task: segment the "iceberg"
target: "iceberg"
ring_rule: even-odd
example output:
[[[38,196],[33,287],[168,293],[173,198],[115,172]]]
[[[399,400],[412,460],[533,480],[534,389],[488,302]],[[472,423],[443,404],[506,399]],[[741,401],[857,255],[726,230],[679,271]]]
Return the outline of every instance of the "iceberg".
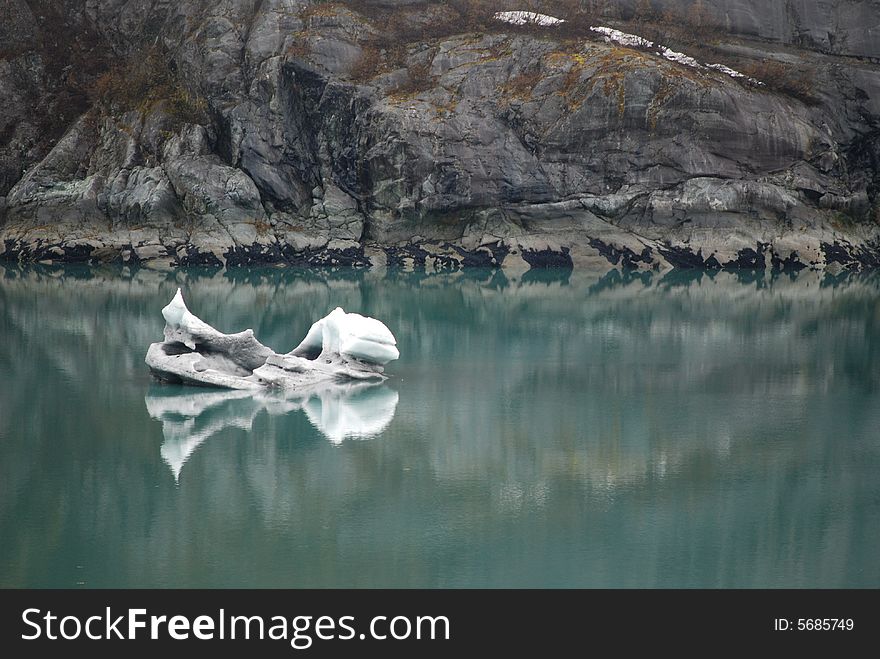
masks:
[[[346,313],[341,308],[337,308],[329,315],[313,324],[304,340],[290,354],[307,358],[324,354],[339,355],[347,359],[382,365],[399,357],[395,338],[387,327],[378,320],[353,313]]]
[[[306,336],[295,349],[285,354],[279,354],[259,342],[251,329],[233,334],[224,334],[203,321],[189,311],[179,288],[172,301],[161,310],[165,320],[164,341],[151,344],[144,359],[153,375],[162,381],[239,390],[285,389],[299,392],[309,390],[324,382],[343,381],[385,380],[384,365],[399,357],[396,339],[388,328],[380,321],[338,308],[313,324]]]

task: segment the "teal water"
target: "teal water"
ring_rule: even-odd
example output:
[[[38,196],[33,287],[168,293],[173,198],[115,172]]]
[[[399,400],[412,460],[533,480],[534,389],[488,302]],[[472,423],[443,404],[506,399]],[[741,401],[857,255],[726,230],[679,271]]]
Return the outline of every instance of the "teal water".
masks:
[[[485,271],[466,276],[276,270],[161,272],[0,266],[0,587],[879,587],[880,577],[880,282],[877,276],[656,274],[637,277],[529,273],[518,278]],[[179,285],[193,313],[226,332],[252,327],[258,338],[280,352],[296,346],[312,322],[337,306],[382,319],[398,337],[401,359],[389,365],[387,385],[366,391],[332,392],[304,403],[154,383],[142,361],[148,345],[162,338],[161,308]]]

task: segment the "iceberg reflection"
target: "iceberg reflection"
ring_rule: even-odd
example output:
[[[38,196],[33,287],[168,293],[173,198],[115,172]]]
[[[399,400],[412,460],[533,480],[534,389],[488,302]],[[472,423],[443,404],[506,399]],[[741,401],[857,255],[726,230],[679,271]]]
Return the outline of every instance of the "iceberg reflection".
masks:
[[[240,390],[203,390],[194,393],[192,389],[157,385],[151,388],[144,399],[149,415],[162,423],[164,441],[160,449],[160,455],[178,481],[184,465],[196,449],[209,438],[228,428],[238,428],[249,432],[257,415],[264,410],[271,415],[285,415],[303,409],[309,422],[331,442],[337,445],[348,439],[369,439],[382,433],[394,417],[398,401],[398,393],[384,384],[374,382],[352,381],[324,383],[305,392],[286,396]]]
[[[398,392],[385,386],[378,386],[368,383],[350,382],[323,390],[320,394],[309,397],[302,406],[309,421],[334,444],[340,444],[346,439],[368,439],[381,433],[394,417],[398,401]]]

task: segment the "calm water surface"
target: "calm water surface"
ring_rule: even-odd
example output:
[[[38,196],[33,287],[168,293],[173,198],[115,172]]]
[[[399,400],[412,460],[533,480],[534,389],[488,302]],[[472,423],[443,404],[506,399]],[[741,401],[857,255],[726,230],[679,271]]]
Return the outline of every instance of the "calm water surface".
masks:
[[[269,270],[159,272],[0,266],[0,587],[467,587],[880,587],[880,280],[875,277],[656,274],[652,276],[475,273],[468,276]],[[312,322],[338,306],[382,319],[397,336],[402,357],[387,368],[392,378],[380,388],[326,391],[305,401],[156,384],[142,361],[149,343],[162,339],[161,308],[181,285],[192,312],[226,332],[250,328],[279,353],[296,346]]]

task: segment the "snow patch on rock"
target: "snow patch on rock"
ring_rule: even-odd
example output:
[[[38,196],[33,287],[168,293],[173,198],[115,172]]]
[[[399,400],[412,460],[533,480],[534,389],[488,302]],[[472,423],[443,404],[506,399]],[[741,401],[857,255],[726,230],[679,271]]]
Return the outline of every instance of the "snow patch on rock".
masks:
[[[626,33],[616,29],[601,26],[599,27],[591,27],[590,30],[605,36],[606,41],[629,47],[635,47],[650,48],[654,46],[653,42],[634,34]]]
[[[545,14],[527,11],[503,11],[494,13],[494,19],[514,25],[520,25],[533,24],[543,26],[553,26],[564,22],[564,20]]]
[[[606,42],[618,44],[627,47],[653,49],[661,56],[668,60],[697,69],[711,69],[725,74],[734,78],[743,78],[756,85],[764,84],[723,64],[703,64],[694,58],[663,45],[657,44],[643,37],[605,26],[591,26],[590,30],[605,37]],[[542,26],[554,26],[566,21],[544,14],[527,11],[504,11],[493,14],[495,19],[515,25],[521,25],[532,24]]]
[[[734,78],[744,78],[755,85],[763,85],[760,81],[749,77],[723,64],[703,64],[694,58],[685,54],[655,43],[637,35],[623,32],[609,27],[600,26],[590,28],[590,30],[604,36],[606,41],[616,43],[623,46],[650,49],[656,49],[657,53],[666,59],[683,65],[698,69],[710,69],[718,71]]]

